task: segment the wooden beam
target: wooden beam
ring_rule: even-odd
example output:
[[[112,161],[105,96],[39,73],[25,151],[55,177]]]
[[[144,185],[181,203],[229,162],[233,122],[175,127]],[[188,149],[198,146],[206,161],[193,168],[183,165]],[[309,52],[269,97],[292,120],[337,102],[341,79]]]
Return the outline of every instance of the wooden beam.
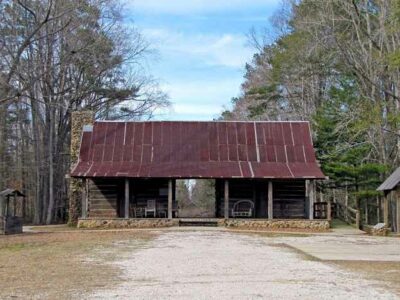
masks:
[[[6,198],[4,197],[2,198],[0,198],[0,217],[3,217],[5,214],[5,204]]]
[[[229,218],[229,182],[230,181],[226,180],[224,182],[224,218],[227,219]]]
[[[257,209],[259,209],[258,205],[257,207],[256,194],[256,184],[253,180],[252,185],[252,200],[254,204],[254,208],[252,214],[253,214],[252,217],[257,217]]]
[[[268,204],[267,207],[268,211],[268,219],[273,219],[273,185],[272,181],[268,181],[268,196],[267,200]]]
[[[389,201],[388,196],[389,198],[390,193],[389,193],[385,195],[383,201],[383,221],[388,228],[389,226]]]
[[[127,220],[129,217],[129,213],[130,195],[130,182],[128,178],[126,178],[125,181],[125,192],[124,209],[124,216]]]
[[[172,209],[173,191],[173,184],[172,179],[169,179],[168,184],[168,219],[172,219],[173,215],[172,214]]]
[[[400,233],[400,201],[399,192],[397,189],[395,194],[396,196],[396,222],[397,220],[396,226],[397,224],[396,228],[398,233]]]
[[[82,202],[82,208],[81,217],[84,219],[86,219],[88,214],[88,180],[85,178],[83,178],[82,181],[83,185],[82,190],[82,199],[81,204]]]
[[[377,223],[380,223],[380,201],[379,196],[376,196],[376,202],[377,210],[376,208],[377,219]]]
[[[356,210],[355,224],[357,229],[360,229],[361,225],[360,227],[361,224],[360,221],[361,223],[360,211],[358,210]]]
[[[215,217],[219,217],[220,215],[219,211],[220,195],[220,182],[217,178],[215,181],[215,191],[214,189],[215,195]]]
[[[17,210],[16,212],[17,208],[17,197],[15,193],[13,196],[13,216],[15,217],[17,214]]]
[[[347,210],[348,206],[348,202],[349,198],[348,195],[348,191],[347,182],[344,184],[346,184],[345,191],[345,215],[344,217],[346,222],[349,222],[348,209]]]
[[[309,218],[310,220],[314,219],[314,212],[315,194],[315,180],[306,180],[306,197],[308,197],[309,211]]]
[[[327,202],[327,219],[329,222],[332,218],[332,209],[331,202],[329,199]]]

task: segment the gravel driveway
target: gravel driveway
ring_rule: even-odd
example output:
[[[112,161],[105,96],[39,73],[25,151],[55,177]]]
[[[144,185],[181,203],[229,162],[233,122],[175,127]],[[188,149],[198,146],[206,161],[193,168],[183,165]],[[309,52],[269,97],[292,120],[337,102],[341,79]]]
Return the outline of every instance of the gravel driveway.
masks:
[[[144,248],[128,253],[124,259],[116,262],[123,271],[121,284],[109,290],[99,290],[90,297],[94,299],[197,299],[255,299],[259,298],[284,299],[399,299],[396,295],[379,287],[375,281],[363,279],[327,263],[310,259],[298,252],[281,244],[284,238],[265,237],[253,234],[236,233],[220,230],[203,230],[188,230],[164,231]]]

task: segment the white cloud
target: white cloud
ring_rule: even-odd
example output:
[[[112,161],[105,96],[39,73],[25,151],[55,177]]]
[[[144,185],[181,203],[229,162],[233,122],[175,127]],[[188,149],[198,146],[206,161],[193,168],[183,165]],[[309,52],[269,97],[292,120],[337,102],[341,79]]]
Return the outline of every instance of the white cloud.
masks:
[[[161,55],[171,55],[180,56],[184,59],[190,58],[204,65],[213,66],[223,66],[237,68],[243,68],[244,64],[251,59],[254,50],[246,46],[247,42],[247,38],[243,35],[226,33],[227,34],[192,34],[156,28],[143,29],[144,35],[151,40],[155,47],[160,49]]]
[[[275,5],[281,1],[279,0],[128,0],[127,2],[130,7],[137,11],[141,12],[155,14],[153,13],[172,14],[193,14],[219,12],[240,11],[244,9],[264,7]]]
[[[182,102],[184,103],[196,101],[196,103],[200,103],[208,105],[219,105],[220,108],[232,97],[238,94],[240,90],[241,76],[230,80],[217,80],[213,81],[205,79],[201,80],[186,82],[181,81],[168,83],[162,86],[162,89],[167,92],[170,96],[171,101],[175,104]]]
[[[222,108],[220,106],[216,105],[211,105],[191,104],[176,104],[173,108],[173,112],[180,114],[201,115],[209,116],[213,114],[218,114],[218,112],[220,112]]]
[[[208,81],[207,79],[195,81],[187,82],[178,81],[167,84],[162,87],[164,91],[168,92],[172,105],[171,109],[157,111],[158,119],[191,120],[211,120],[220,116],[221,112],[227,108],[226,105],[230,100],[232,96],[238,95],[240,88],[240,82],[241,78],[236,78],[238,79],[226,80]]]
[[[177,103],[172,108],[168,109],[160,109],[156,110],[155,115],[155,119],[162,120],[190,120],[194,121],[211,120],[218,118],[223,110],[222,106],[214,105],[205,105],[193,103],[192,104],[188,103],[189,104]]]

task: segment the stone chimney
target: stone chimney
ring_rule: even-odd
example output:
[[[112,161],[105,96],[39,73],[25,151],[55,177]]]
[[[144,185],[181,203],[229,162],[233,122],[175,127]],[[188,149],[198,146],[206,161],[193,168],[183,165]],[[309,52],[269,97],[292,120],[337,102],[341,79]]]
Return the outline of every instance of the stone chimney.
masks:
[[[91,111],[76,111],[71,113],[71,138],[70,153],[70,157],[71,169],[78,161],[83,128],[86,125],[92,125],[94,121],[94,113]],[[70,180],[69,203],[69,217],[68,224],[72,225],[76,225],[79,217],[81,216],[81,208],[82,194],[84,187],[84,185],[81,179],[71,178]]]

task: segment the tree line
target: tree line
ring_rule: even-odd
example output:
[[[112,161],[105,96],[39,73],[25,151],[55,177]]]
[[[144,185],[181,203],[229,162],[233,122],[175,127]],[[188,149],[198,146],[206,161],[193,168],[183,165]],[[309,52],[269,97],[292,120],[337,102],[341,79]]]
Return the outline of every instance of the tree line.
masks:
[[[143,66],[145,61],[151,54],[151,48],[140,32],[125,22],[121,12],[124,8],[119,0],[6,0],[0,2],[0,191],[9,186],[18,188],[26,192],[25,218],[37,224],[42,223],[63,222],[67,219],[68,187],[65,175],[69,173],[70,117],[72,111],[88,109],[93,111],[97,119],[137,119],[150,118],[156,108],[169,105],[167,97],[160,89],[156,81],[149,76]]]
[[[246,71],[241,94],[232,100],[234,109],[223,112],[222,118],[227,119],[258,120],[307,120],[311,121],[318,158],[325,173],[331,180],[320,186],[320,189],[345,189],[352,195],[355,206],[359,207],[359,200],[379,197],[375,187],[399,164],[400,145],[400,2],[396,0],[330,0],[324,1],[305,0],[301,1],[286,1],[271,20],[274,39],[272,43],[264,43],[272,37],[251,32],[250,38],[258,50],[251,62],[246,65]]]

